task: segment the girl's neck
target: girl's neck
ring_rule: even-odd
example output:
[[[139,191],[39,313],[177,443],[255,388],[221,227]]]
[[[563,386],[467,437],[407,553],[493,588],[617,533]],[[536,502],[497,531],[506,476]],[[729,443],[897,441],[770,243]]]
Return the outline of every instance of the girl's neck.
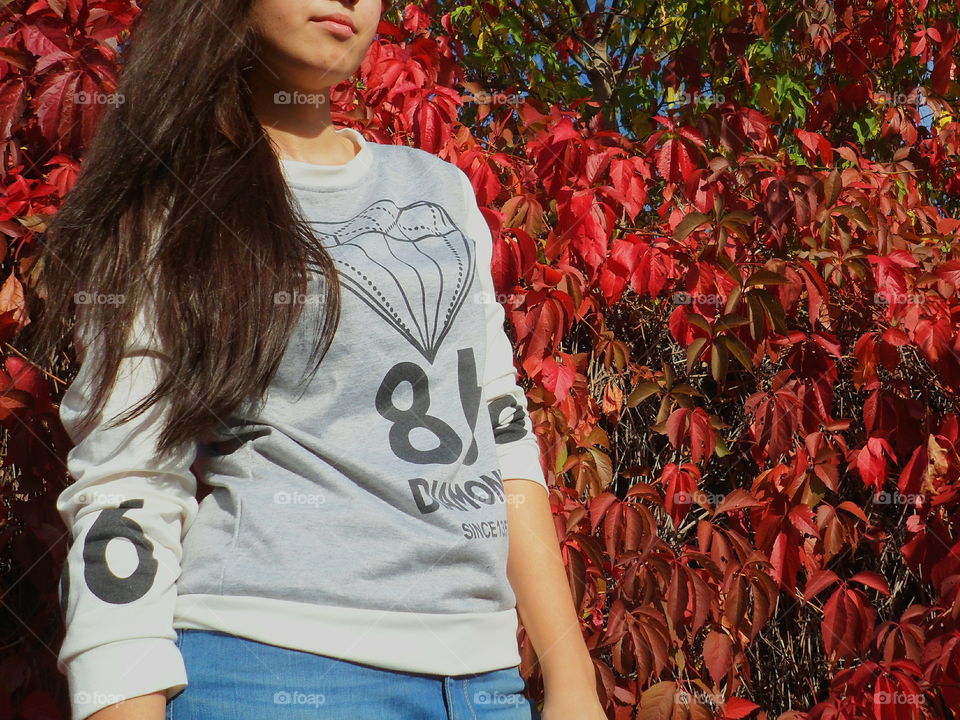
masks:
[[[272,143],[276,147],[280,158],[321,165],[338,165],[347,163],[356,156],[360,149],[350,137],[337,133],[330,114],[329,87],[312,92],[283,88],[275,83],[266,82],[261,76],[254,75],[249,78],[253,110]]]

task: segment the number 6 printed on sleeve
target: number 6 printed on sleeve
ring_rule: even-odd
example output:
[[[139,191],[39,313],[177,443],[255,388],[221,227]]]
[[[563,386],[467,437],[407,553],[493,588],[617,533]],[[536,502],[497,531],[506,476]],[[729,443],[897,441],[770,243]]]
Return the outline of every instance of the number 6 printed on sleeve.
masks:
[[[197,514],[196,481],[190,468],[197,455],[196,442],[185,444],[161,460],[156,455],[156,446],[166,409],[162,401],[135,418],[114,427],[106,427],[118,415],[137,404],[153,390],[163,368],[164,354],[147,340],[143,330],[147,311],[141,311],[101,416],[80,429],[91,399],[94,363],[77,335],[81,368],[60,402],[60,418],[75,447],[67,455],[67,467],[75,481],[59,495],[56,506],[72,538],[59,586],[66,633],[58,657],[58,669],[68,677],[72,718],[79,720],[124,699],[162,690],[170,697],[187,685],[186,672],[172,625],[182,549],[180,540]]]

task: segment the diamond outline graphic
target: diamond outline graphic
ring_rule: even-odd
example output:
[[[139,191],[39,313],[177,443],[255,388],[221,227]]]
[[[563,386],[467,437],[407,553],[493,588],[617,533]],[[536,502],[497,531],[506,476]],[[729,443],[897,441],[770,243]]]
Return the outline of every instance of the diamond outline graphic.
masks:
[[[452,220],[446,209],[435,203],[420,201],[401,207],[387,198],[372,203],[354,217],[344,222],[310,221],[313,227],[336,263],[342,283],[410,343],[432,364],[441,345],[475,280],[475,252],[466,235]],[[421,273],[424,269],[403,257],[410,252],[415,253],[409,260],[427,258],[432,261],[439,290],[435,297],[429,297]],[[440,253],[445,253],[456,263],[458,274],[449,288]],[[378,276],[372,279],[363,269],[378,268]],[[396,263],[388,266],[378,258],[388,256]],[[349,260],[352,253],[363,257],[354,263]]]

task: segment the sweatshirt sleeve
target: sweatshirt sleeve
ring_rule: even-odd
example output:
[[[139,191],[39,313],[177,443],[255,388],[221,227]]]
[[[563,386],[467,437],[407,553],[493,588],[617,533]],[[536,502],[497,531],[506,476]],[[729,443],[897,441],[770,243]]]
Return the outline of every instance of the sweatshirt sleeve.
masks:
[[[83,720],[96,711],[119,701],[157,691],[165,691],[168,699],[187,686],[186,672],[172,626],[183,535],[197,514],[196,481],[190,469],[198,450],[195,442],[182,445],[162,461],[153,457],[166,408],[162,401],[134,419],[112,428],[104,427],[120,413],[136,404],[153,389],[166,360],[149,333],[141,310],[103,412],[81,432],[78,425],[92,398],[91,344],[79,322],[74,340],[82,366],[62,398],[59,413],[63,425],[74,444],[67,457],[67,468],[75,481],[59,494],[56,506],[70,534],[71,541],[61,577],[60,600],[66,630],[58,657],[58,670],[68,677],[72,720]]]
[[[482,383],[496,445],[496,451],[503,480],[518,479],[530,480],[549,490],[541,464],[539,444],[527,411],[526,393],[518,384],[512,344],[504,330],[505,312],[497,298],[492,275],[493,238],[490,229],[479,208],[474,190],[466,174],[457,168],[464,195],[467,215],[467,231],[476,242],[477,274],[479,281],[478,297],[485,309],[486,340],[484,369]]]

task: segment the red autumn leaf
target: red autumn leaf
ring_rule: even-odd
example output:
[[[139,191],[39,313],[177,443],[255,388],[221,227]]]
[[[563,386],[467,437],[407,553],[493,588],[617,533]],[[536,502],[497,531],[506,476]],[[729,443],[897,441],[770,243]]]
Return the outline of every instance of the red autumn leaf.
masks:
[[[7,423],[30,412],[36,406],[36,401],[33,395],[27,390],[18,387],[14,379],[4,371],[0,370],[0,423]]]
[[[670,462],[664,467],[659,480],[665,487],[664,507],[676,526],[687,513],[696,496],[700,474],[699,470],[688,462],[680,466]]]
[[[661,176],[668,182],[679,182],[691,172],[696,166],[693,152],[686,141],[676,138],[669,138],[657,151],[656,157],[657,163],[657,169]]]
[[[807,131],[803,129],[797,128],[793,131],[800,140],[808,161],[814,164],[818,159],[824,166],[831,166],[833,163],[833,149],[830,143],[819,133]]]
[[[795,393],[786,387],[782,386],[771,393],[755,393],[747,398],[744,405],[749,420],[749,429],[755,444],[753,450],[755,457],[777,458],[787,452],[793,441],[798,419],[796,411],[800,408],[800,402]],[[787,377],[781,374],[781,381]]]
[[[796,585],[796,579],[801,563],[801,544],[799,534],[790,527],[777,533],[773,543],[769,558],[773,567],[772,578],[786,591],[791,593]]]
[[[647,183],[651,178],[650,168],[646,160],[638,156],[634,156],[626,158],[611,158],[609,171],[613,185],[623,205],[628,217],[633,221],[641,211],[647,200]]]
[[[675,273],[675,264],[671,255],[664,249],[653,243],[648,243],[641,240],[638,244],[637,261],[633,272],[630,277],[631,286],[636,293],[656,296],[663,290]]]
[[[10,355],[4,361],[5,370],[9,375],[11,387],[23,392],[30,396],[33,401],[32,412],[39,414],[52,412],[50,396],[50,386],[39,369],[31,363],[16,355]]]
[[[12,272],[0,287],[0,313],[12,312],[11,318],[16,324],[16,333],[24,327],[31,322],[26,310],[24,290],[22,283]]]
[[[690,445],[693,462],[698,464],[710,458],[714,451],[716,444],[715,432],[712,426],[710,415],[702,408],[696,408],[689,417],[690,429]]]
[[[880,490],[887,479],[888,471],[888,458],[896,463],[896,457],[890,445],[885,439],[877,437],[870,437],[864,447],[852,452],[853,464],[865,485]]]
[[[723,500],[715,510],[715,514],[730,512],[746,508],[759,507],[763,507],[763,503],[759,502],[752,494],[745,490],[738,488],[725,496]]]
[[[723,708],[723,716],[724,720],[740,720],[761,707],[755,703],[744,698],[736,697],[730,697],[725,702]]]
[[[22,117],[26,102],[27,85],[22,75],[11,75],[4,79],[0,86],[0,137],[10,137],[14,126]]]
[[[839,577],[832,571],[828,569],[821,569],[813,572],[809,577],[803,591],[804,599],[809,600],[815,597],[825,589],[832,586],[840,581]]]
[[[733,658],[733,648],[729,636],[725,633],[717,631],[711,631],[704,640],[703,655],[705,664],[715,684],[719,685],[721,680],[725,677],[732,664]]]
[[[555,395],[560,400],[568,395],[576,377],[576,364],[570,355],[559,353],[559,363],[555,356],[545,358],[542,365],[542,371],[543,385]]]
[[[872,588],[885,595],[890,596],[891,592],[888,584],[885,578],[877,573],[870,571],[862,571],[853,575],[847,582],[858,582]]]
[[[636,716],[637,720],[671,720],[677,701],[677,685],[673,682],[663,680],[642,691],[639,707]]]

